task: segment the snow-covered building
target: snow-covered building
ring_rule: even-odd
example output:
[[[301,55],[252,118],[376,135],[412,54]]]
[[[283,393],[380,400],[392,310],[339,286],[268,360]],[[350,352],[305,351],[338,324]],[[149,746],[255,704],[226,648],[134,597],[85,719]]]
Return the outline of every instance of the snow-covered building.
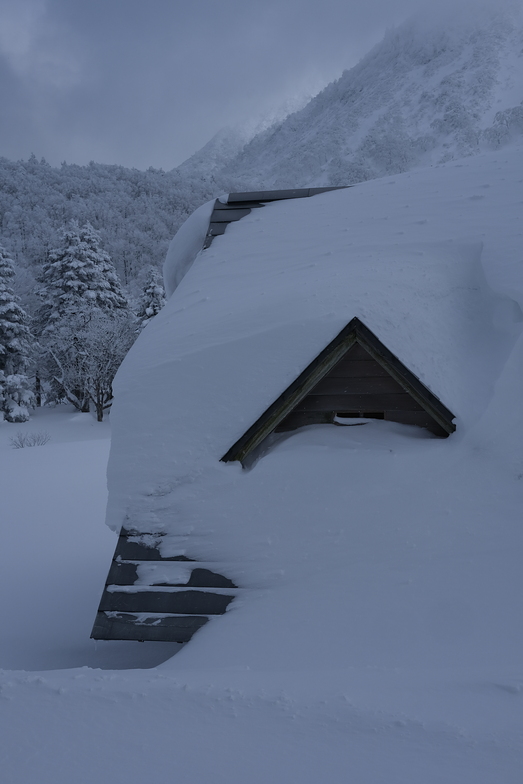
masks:
[[[429,461],[470,430],[486,408],[498,368],[511,342],[502,328],[512,305],[488,287],[481,261],[483,245],[477,219],[449,214],[438,203],[437,175],[428,190],[395,187],[395,179],[380,181],[379,197],[367,198],[368,184],[340,190],[322,189],[272,197],[270,193],[238,194],[204,205],[190,217],[172,241],[164,269],[168,304],[140,336],[118,374],[113,418],[114,438],[109,469],[109,525],[122,531],[92,636],[99,638],[186,640],[212,616],[243,609],[260,588],[274,588],[293,563],[322,550],[324,562],[335,554],[310,538],[321,520],[327,532],[345,519],[348,499],[353,503],[359,491],[351,483],[366,465],[366,482],[379,496],[387,486],[381,452],[393,453],[424,443],[423,454]],[[453,433],[447,442],[433,437]],[[379,454],[367,465],[372,450]]]
[[[222,459],[226,462],[237,460],[243,463],[269,444],[270,436],[314,424],[362,424],[351,420],[364,418],[381,419],[426,427],[436,434],[446,436],[455,430],[452,414],[386,347],[365,325],[358,317],[354,316],[344,328],[228,451]],[[224,234],[227,225],[244,217],[254,209],[272,202],[314,196],[340,188],[312,188],[286,191],[267,191],[229,194],[226,198],[216,200],[210,219],[209,227],[203,248],[209,248],[215,236]],[[366,283],[368,291],[381,284],[379,280],[373,279]],[[353,306],[357,312],[357,301],[353,301]]]

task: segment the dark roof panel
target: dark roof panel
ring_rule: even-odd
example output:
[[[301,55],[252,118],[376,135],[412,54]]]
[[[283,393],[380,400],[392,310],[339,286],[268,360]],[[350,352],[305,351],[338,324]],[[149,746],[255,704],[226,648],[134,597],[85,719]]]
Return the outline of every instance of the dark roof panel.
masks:
[[[349,186],[341,186],[337,187],[328,187],[263,191],[230,193],[226,203],[216,199],[210,221],[210,225],[204,243],[203,249],[207,249],[211,245],[213,237],[224,233],[226,224],[238,220],[250,213],[251,208],[263,207],[266,202],[309,197],[333,190],[342,189]],[[219,223],[224,225],[223,230],[218,230],[214,227]]]
[[[228,197],[228,203],[231,204],[240,201],[255,201],[266,202],[289,199],[304,198],[333,190],[343,189],[351,186],[339,186],[335,187],[310,188],[278,190],[230,193]]]

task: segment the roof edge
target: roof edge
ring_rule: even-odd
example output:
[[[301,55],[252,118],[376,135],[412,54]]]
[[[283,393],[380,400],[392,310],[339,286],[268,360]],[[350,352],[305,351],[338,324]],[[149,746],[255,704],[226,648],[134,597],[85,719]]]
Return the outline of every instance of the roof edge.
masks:
[[[385,346],[363,322],[356,318],[357,324],[356,328],[358,341],[378,363],[382,365],[389,373],[424,409],[449,435],[455,431],[456,427],[452,421],[454,417],[453,413],[445,406],[437,396],[433,393]]]
[[[238,202],[247,202],[251,201],[258,202],[266,202],[308,197],[331,191],[348,188],[353,186],[326,186],[328,187],[305,188],[298,189],[276,190],[245,192],[234,192],[228,194],[227,203],[232,204]]]
[[[234,222],[249,214],[251,209],[263,207],[267,203],[278,201],[310,197],[326,192],[348,188],[354,186],[330,186],[323,187],[281,190],[242,192],[228,193],[225,201],[222,196],[217,198],[211,215],[207,232],[203,246],[203,250],[208,249],[212,243],[215,236],[219,236],[224,234],[227,226],[230,222]]]

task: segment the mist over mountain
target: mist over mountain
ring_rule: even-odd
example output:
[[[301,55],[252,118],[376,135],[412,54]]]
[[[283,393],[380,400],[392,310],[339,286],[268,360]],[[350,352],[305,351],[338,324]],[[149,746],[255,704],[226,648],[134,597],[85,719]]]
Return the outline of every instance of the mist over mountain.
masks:
[[[17,265],[18,292],[30,308],[30,292],[49,251],[58,244],[60,227],[73,219],[90,223],[98,230],[122,281],[132,287],[145,267],[162,265],[170,239],[191,212],[205,201],[229,191],[349,184],[429,166],[495,149],[523,137],[523,25],[520,1],[465,5],[441,13],[441,6],[392,30],[361,61],[297,111],[288,111],[304,104],[301,97],[264,120],[253,119],[249,127],[222,130],[183,164],[169,172],[153,169],[145,171],[101,164],[49,166],[44,160],[10,161],[0,158],[0,237]]]
[[[470,6],[467,12],[418,17],[387,33],[382,41],[354,67],[328,86],[303,108],[258,134],[233,156],[230,143],[219,167],[213,144],[207,161],[202,149],[198,162],[201,167],[212,166],[214,178],[224,183],[224,189],[279,188],[349,184],[479,153],[483,150],[496,148],[523,134],[523,26],[518,5],[502,5],[480,9]]]

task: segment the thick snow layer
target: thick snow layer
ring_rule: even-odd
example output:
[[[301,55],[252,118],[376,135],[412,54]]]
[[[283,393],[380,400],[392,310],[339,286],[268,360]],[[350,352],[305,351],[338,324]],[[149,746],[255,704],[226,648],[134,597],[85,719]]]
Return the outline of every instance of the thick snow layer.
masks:
[[[499,667],[504,679],[515,676],[523,655],[523,637],[520,624],[523,582],[520,566],[522,485],[521,430],[523,262],[523,236],[520,224],[522,149],[515,148],[311,198],[267,205],[233,225],[199,256],[160,315],[142,334],[118,373],[109,474],[109,525],[166,532],[164,551],[227,565],[227,574],[244,590],[225,616],[210,623],[169,665],[175,671],[236,667],[255,670],[354,671],[354,683],[366,669],[422,672],[423,689],[437,689],[435,671],[462,684],[465,673]],[[456,413],[457,432],[447,440],[436,440],[422,430],[380,421],[353,428],[315,426],[287,435],[248,471],[219,458],[354,315],[358,317]],[[464,710],[473,724],[475,711],[462,693]]]
[[[167,296],[171,295],[192,264],[203,246],[215,200],[211,200],[200,206],[182,225],[169,245],[164,272],[164,283]]]
[[[154,669],[127,669],[149,667],[167,656],[167,644],[93,643],[88,636],[115,539],[100,522],[105,496],[103,472],[108,442],[106,424],[61,409],[39,412],[31,422],[21,425],[0,424],[2,499],[2,619],[0,666],[12,669],[0,671],[0,778],[10,784],[57,784],[172,783],[174,758],[177,782],[212,781],[224,784],[342,781],[395,784],[493,784],[519,784],[521,776],[521,701],[523,679],[520,665],[506,666],[501,655],[488,667],[476,667],[472,655],[468,667],[429,668],[419,659],[415,667],[397,668],[342,663],[340,669],[326,665],[324,656],[309,669],[300,669],[300,659],[283,668],[235,666],[232,659],[220,667],[219,655],[211,668],[201,668],[199,658],[233,614],[215,620],[186,647],[185,670],[179,655],[170,664]],[[518,542],[503,525],[489,548],[483,537],[476,538],[474,522],[461,550],[451,537],[452,554],[431,553],[444,578],[465,558],[470,562],[450,601],[458,614],[453,633],[467,636],[470,615],[482,613],[487,586],[473,599],[468,583],[473,560],[491,582],[502,579],[496,593],[508,624],[517,634],[520,587],[515,584],[512,601],[503,596],[506,568],[516,557],[503,555]],[[386,554],[392,535],[375,541],[373,574],[392,571],[399,603],[403,602],[402,592],[419,593],[419,583],[409,583],[416,563],[418,579],[423,568],[417,558],[418,535],[410,543],[403,574]],[[45,447],[11,451],[8,438],[18,431],[48,431],[52,439]],[[304,649],[312,647],[317,656],[320,628],[311,613]],[[259,615],[241,620],[247,634],[258,634]],[[309,573],[314,579],[307,596],[314,597],[319,560],[309,559]],[[492,498],[506,489],[497,472],[491,478]],[[376,608],[362,596],[364,585],[355,594],[372,619]],[[482,453],[476,452],[470,468],[479,475]],[[353,569],[356,555],[333,574]],[[337,613],[353,600],[347,593],[345,602],[338,602]],[[361,436],[366,427],[346,429]],[[274,608],[280,613],[289,594]],[[373,596],[382,603],[377,585]],[[300,625],[291,617],[291,631]],[[468,506],[465,487],[462,508]],[[490,601],[484,606],[491,620]],[[22,473],[25,493],[19,490]]]
[[[337,198],[300,200],[268,207],[263,215],[234,228],[218,251],[204,254],[184,290],[197,288],[204,304],[187,310],[182,297],[170,305],[183,336],[171,343],[170,358],[179,357],[209,349],[211,358],[206,363],[207,380],[202,378],[202,394],[207,395],[211,382],[213,399],[220,408],[229,406],[230,417],[219,417],[224,433],[216,447],[219,458],[245,429],[243,422],[253,422],[355,315],[462,419],[474,417],[490,390],[492,363],[499,363],[499,353],[507,350],[493,326],[494,309],[511,311],[513,303],[494,296],[485,283],[481,262],[482,242],[474,241],[401,242],[366,244],[355,242],[349,214],[359,195],[358,188]],[[219,427],[212,406],[192,397],[202,428],[209,435]],[[231,341],[235,341],[234,366],[222,374],[219,368],[228,366]],[[187,424],[192,430],[195,418],[192,414]]]
[[[457,440],[466,435],[492,402],[495,386],[520,328],[523,299],[521,212],[521,149],[519,148],[304,199],[269,204],[232,225],[198,258],[162,312],[137,341],[117,376],[113,452],[110,467],[109,525],[117,528],[124,523],[145,530],[191,531],[193,523],[203,523],[197,500],[202,489],[229,482],[236,469],[218,460],[354,315],[359,317],[457,415]],[[166,274],[177,262],[173,256],[166,263]]]
[[[110,434],[109,422],[98,423],[91,415],[79,413],[70,406],[35,410],[29,423],[0,423],[1,546],[0,551],[0,669],[33,671],[83,667],[119,668],[153,666],[175,651],[179,646],[166,644],[144,644],[137,651],[122,642],[111,642],[101,646],[88,638],[115,544],[115,535],[102,525],[106,502],[105,476]],[[49,440],[45,445],[13,450],[10,440],[19,434],[48,434]],[[0,755],[3,737],[0,730]]]
[[[523,761],[522,505],[523,495],[523,342],[520,307],[523,303],[522,151],[508,150],[308,199],[267,206],[236,223],[199,255],[160,315],[145,328],[117,377],[109,476],[109,523],[166,532],[164,554],[186,554],[232,578],[241,589],[225,615],[214,618],[170,660],[165,644],[97,643],[87,640],[116,538],[100,521],[105,499],[103,470],[107,447],[106,428],[83,415],[39,412],[33,423],[0,426],[2,497],[2,628],[0,677],[0,778],[11,784],[116,784],[216,781],[220,784],[276,784],[350,781],[365,784],[520,784]],[[458,430],[444,441],[417,429],[375,420],[358,427],[313,426],[284,437],[248,471],[218,458],[343,325],[358,305],[362,317],[456,412]],[[43,447],[12,451],[7,441],[13,430],[48,430],[53,438]],[[162,581],[184,582],[184,564],[160,564]]]

